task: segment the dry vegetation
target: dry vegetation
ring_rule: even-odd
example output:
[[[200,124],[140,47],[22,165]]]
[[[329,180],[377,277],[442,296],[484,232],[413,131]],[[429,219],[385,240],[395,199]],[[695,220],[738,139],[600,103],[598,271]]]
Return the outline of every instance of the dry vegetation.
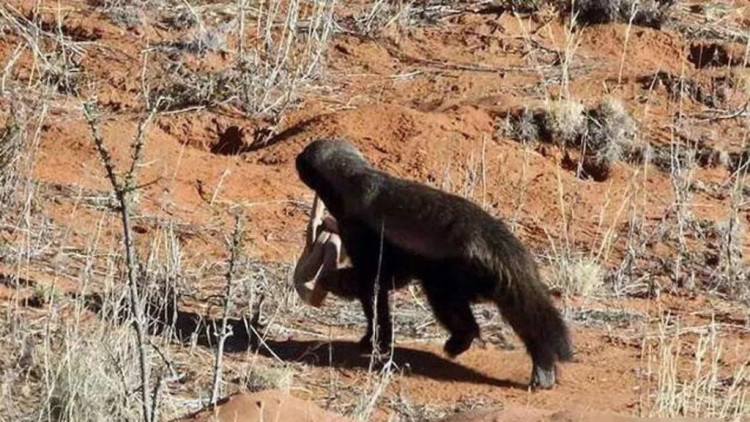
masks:
[[[0,4],[0,399],[0,420],[171,420],[239,391],[279,388],[359,420],[431,421],[456,411],[517,402],[554,410],[572,405],[643,415],[716,417],[735,421],[750,412],[750,254],[748,169],[750,165],[750,3],[743,1],[612,1],[519,0],[497,1],[172,0],[34,1],[9,0]],[[311,196],[296,179],[292,158],[309,138],[333,134],[352,138],[380,168],[468,197],[507,221],[535,253],[574,333],[578,361],[563,368],[562,385],[550,392],[531,393],[508,385],[526,382],[528,361],[497,312],[480,305],[475,311],[484,339],[457,362],[448,362],[439,352],[444,336],[417,287],[399,293],[393,301],[397,343],[391,360],[380,366],[352,351],[364,320],[356,304],[331,298],[321,310],[302,306],[289,282]]]

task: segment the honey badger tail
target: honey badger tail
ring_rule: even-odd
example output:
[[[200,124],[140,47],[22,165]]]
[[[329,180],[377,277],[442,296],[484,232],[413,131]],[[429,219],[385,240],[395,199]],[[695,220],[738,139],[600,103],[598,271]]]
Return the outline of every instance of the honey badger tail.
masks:
[[[541,281],[538,270],[531,256],[518,244],[519,248],[509,247],[516,242],[505,243],[502,254],[496,252],[495,256],[507,256],[502,262],[496,262],[496,274],[503,274],[495,289],[494,300],[503,316],[523,342],[533,362],[531,386],[551,389],[555,383],[555,363],[559,361],[571,361],[573,354],[569,331],[560,313],[554,306],[547,288]],[[508,259],[509,252],[513,259]],[[497,268],[499,264],[503,268]]]

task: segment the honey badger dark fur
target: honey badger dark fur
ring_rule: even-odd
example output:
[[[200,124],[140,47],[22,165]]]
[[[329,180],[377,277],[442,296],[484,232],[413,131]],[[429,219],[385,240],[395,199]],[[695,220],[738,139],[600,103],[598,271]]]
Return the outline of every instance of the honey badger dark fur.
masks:
[[[470,307],[473,302],[490,301],[496,303],[502,315],[522,340],[533,361],[531,386],[549,388],[555,384],[555,365],[557,361],[570,361],[572,353],[568,330],[560,314],[553,304],[531,255],[503,222],[493,217],[468,200],[418,183],[394,177],[372,167],[352,144],[336,139],[319,139],[306,146],[296,159],[296,166],[300,179],[318,194],[338,224],[338,231],[353,266],[336,270],[321,279],[327,289],[340,296],[359,299],[368,321],[367,332],[360,342],[361,346],[372,347],[374,310],[377,310],[378,337],[375,346],[382,350],[391,344],[391,325],[387,292],[403,287],[413,279],[420,281],[436,318],[451,334],[443,348],[449,356],[454,357],[465,351],[479,335],[479,329]]]

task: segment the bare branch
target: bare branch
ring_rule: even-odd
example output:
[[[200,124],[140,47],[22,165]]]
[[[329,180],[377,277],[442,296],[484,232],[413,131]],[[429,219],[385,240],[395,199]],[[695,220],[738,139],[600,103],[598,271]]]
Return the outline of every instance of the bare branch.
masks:
[[[141,161],[144,142],[144,137],[149,124],[150,124],[156,114],[161,101],[157,100],[156,105],[152,108],[144,119],[140,121],[135,139],[132,145],[132,152],[130,168],[126,177],[126,185],[128,189],[132,188],[135,184],[135,174],[137,167]]]
[[[144,422],[154,422],[156,413],[152,409],[152,403],[150,393],[150,362],[148,357],[146,331],[146,321],[143,302],[141,302],[139,288],[139,271],[134,246],[128,198],[128,190],[119,182],[112,159],[99,130],[99,120],[92,104],[84,102],[83,107],[85,117],[90,127],[92,136],[101,160],[120,206],[119,208],[123,229],[123,241],[126,252],[126,259],[130,304],[135,320],[133,325],[136,332],[139,353],[139,360],[141,384],[140,388],[142,404],[142,414]]]
[[[232,334],[227,332],[228,321],[233,293],[233,275],[236,264],[241,254],[242,244],[241,240],[242,232],[240,214],[235,215],[235,227],[231,245],[227,271],[225,275],[226,284],[223,307],[223,312],[221,330],[218,335],[219,335],[214,371],[213,385],[210,404],[215,406],[220,394],[223,351],[226,339]]]

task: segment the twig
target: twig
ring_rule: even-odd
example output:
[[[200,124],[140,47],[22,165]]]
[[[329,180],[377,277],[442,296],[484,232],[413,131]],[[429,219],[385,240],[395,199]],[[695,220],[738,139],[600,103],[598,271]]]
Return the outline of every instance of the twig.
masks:
[[[245,52],[245,0],[237,0],[237,6],[239,17],[239,21],[238,36],[239,40],[238,49],[238,58],[240,63],[244,62]]]
[[[140,122],[138,127],[136,136],[132,146],[133,151],[131,158],[131,165],[126,177],[126,188],[130,189],[135,186],[135,174],[137,169],[137,165],[142,161],[142,152],[144,143],[143,140],[148,126],[157,112],[158,108],[161,103],[161,99],[158,99],[153,107],[149,112],[145,119]]]
[[[162,387],[164,383],[164,378],[163,374],[160,374],[157,380],[153,390],[152,401],[151,417],[151,421],[155,422],[157,419],[157,413],[159,401],[159,394]]]
[[[744,116],[748,110],[748,108],[750,105],[750,100],[747,100],[741,108],[735,111],[727,113],[721,114],[711,117],[701,117],[698,121],[709,121],[713,122],[733,119]],[[719,110],[711,110],[711,112],[719,113]]]
[[[220,391],[223,351],[226,339],[230,336],[227,332],[228,319],[231,305],[233,277],[234,269],[241,253],[242,244],[241,239],[242,232],[240,214],[235,215],[235,227],[232,241],[230,249],[230,256],[227,271],[225,275],[226,285],[225,290],[221,330],[219,334],[218,344],[214,369],[213,385],[210,403],[212,407],[216,405]]]
[[[229,169],[225,169],[221,176],[213,193],[209,202],[209,206],[213,207],[213,205],[220,190],[224,180],[226,176],[228,176],[230,173]]]
[[[145,318],[143,305],[141,301],[138,283],[138,266],[135,255],[128,197],[129,189],[119,181],[109,152],[99,131],[99,120],[92,104],[84,102],[83,107],[85,117],[89,125],[93,139],[115,194],[120,206],[119,210],[123,227],[123,241],[126,252],[126,261],[131,310],[134,314],[134,327],[137,337],[141,384],[142,415],[145,422],[155,422],[156,413],[152,411],[152,405],[150,393],[150,363],[147,350],[146,326],[147,322]],[[135,168],[140,155],[134,155],[131,167]]]

